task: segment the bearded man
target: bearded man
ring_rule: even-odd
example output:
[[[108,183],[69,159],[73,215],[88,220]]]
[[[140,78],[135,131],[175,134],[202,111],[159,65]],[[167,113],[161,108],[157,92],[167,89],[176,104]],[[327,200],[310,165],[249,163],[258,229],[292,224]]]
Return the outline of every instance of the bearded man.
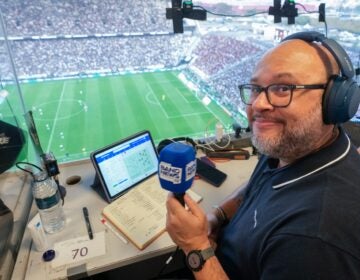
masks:
[[[246,104],[248,118],[253,135],[252,142],[262,155],[248,183],[239,189],[211,213],[206,216],[202,209],[188,195],[184,196],[188,209],[184,209],[171,193],[167,201],[167,230],[173,240],[183,251],[187,257],[187,263],[195,279],[282,279],[286,280],[303,279],[360,279],[360,156],[337,121],[327,121],[324,96],[333,84],[333,77],[340,72],[339,63],[329,49],[322,44],[298,39],[289,39],[267,52],[257,65],[249,83],[239,86],[242,101]],[[360,94],[357,86],[354,94]]]

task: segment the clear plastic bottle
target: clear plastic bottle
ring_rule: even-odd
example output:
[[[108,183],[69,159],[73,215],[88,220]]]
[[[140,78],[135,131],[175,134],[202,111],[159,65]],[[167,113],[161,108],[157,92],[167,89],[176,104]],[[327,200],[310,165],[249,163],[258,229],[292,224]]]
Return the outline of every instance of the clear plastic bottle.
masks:
[[[35,174],[32,189],[33,196],[38,209],[43,226],[44,230],[48,233],[54,233],[59,231],[64,228],[65,222],[65,216],[63,211],[61,199],[59,191],[57,186],[55,182],[52,178],[48,176],[46,172],[40,172]]]

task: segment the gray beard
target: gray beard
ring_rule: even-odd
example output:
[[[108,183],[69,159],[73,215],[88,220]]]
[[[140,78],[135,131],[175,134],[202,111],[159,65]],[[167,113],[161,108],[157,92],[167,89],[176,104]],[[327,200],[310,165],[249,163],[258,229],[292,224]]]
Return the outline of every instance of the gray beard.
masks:
[[[318,103],[314,108],[290,127],[285,127],[285,129],[282,133],[271,139],[253,134],[251,139],[253,144],[261,154],[264,154],[274,158],[283,159],[297,159],[311,152],[319,139],[320,139],[323,133],[319,127],[323,123],[322,118],[321,106]]]

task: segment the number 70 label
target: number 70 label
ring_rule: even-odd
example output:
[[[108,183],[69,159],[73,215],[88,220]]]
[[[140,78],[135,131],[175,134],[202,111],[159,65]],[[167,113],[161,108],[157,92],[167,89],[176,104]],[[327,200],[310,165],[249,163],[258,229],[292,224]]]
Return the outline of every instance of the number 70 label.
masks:
[[[55,259],[51,263],[53,268],[63,265],[67,264],[71,264],[89,259],[95,257],[103,255],[106,253],[105,248],[105,236],[104,231],[94,234],[94,239],[90,240],[88,236],[84,236],[60,242],[54,244],[55,255]]]
[[[73,254],[73,260],[80,259],[78,258],[83,258],[87,256],[89,251],[88,247],[84,246],[85,247],[77,248],[72,250]]]

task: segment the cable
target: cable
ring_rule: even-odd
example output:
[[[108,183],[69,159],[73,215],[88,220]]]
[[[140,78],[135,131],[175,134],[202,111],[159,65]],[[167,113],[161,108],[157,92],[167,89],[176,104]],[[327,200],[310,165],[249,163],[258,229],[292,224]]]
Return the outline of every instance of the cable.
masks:
[[[357,68],[355,70],[355,78],[358,84],[360,84],[360,51],[359,53],[357,65]]]
[[[317,13],[322,16],[323,16],[324,19],[325,33],[326,38],[328,34],[328,28],[326,20],[325,14],[323,14],[323,13],[319,11],[321,10],[317,11],[308,11],[304,5],[300,3],[295,3],[295,6],[299,6],[307,13],[299,13],[299,15],[302,14],[310,14]]]
[[[23,171],[29,173],[32,177],[34,181],[35,179],[34,173],[29,170],[24,168],[19,165],[22,164],[29,165],[33,167],[34,167],[40,171],[44,171],[43,169],[36,165],[28,162],[16,162],[15,165],[17,168]],[[62,201],[62,205],[64,205],[64,195],[61,191],[61,187],[58,179],[57,176],[53,176],[53,178],[57,186]]]
[[[201,143],[197,142],[196,147],[197,147],[213,152],[216,150],[211,146],[213,146],[219,149],[223,149],[229,146],[231,142],[231,137],[229,133],[226,133],[228,141],[223,145],[220,145],[216,143],[216,137],[208,142],[207,143],[207,139],[209,139],[208,134],[208,130],[210,126],[212,123],[217,121],[220,122],[220,120],[216,118],[209,120],[205,128],[204,135],[204,139],[203,143]]]
[[[325,37],[329,36],[328,35],[328,28],[326,20],[324,20],[325,30]]]
[[[193,7],[202,9],[203,10],[210,14],[218,16],[233,17],[249,17],[261,14],[267,14],[268,12],[269,11],[265,11],[257,12],[252,14],[246,15],[236,15],[232,14],[234,15],[220,13],[216,13],[208,10],[203,7],[198,5],[194,5]]]
[[[180,247],[178,245],[175,250],[166,261],[162,267],[161,268],[156,278],[157,279],[159,278],[165,269],[168,264],[172,261],[176,254],[180,251]]]
[[[30,174],[31,174],[32,177],[35,181],[34,173],[27,169],[20,167],[20,164],[24,164],[29,165],[33,167],[34,167],[40,171],[43,171],[43,169],[36,165],[28,162],[16,162],[15,165],[17,168],[21,170]]]
[[[304,5],[300,3],[295,3],[295,6],[299,6],[302,7],[305,12],[310,13],[319,13],[316,11],[308,11]]]
[[[240,17],[238,18],[245,17],[250,17],[261,14],[268,14],[268,11],[263,11],[250,14],[246,15],[240,15],[230,14],[218,13],[210,11],[203,7],[199,5],[194,5],[193,7],[201,9],[206,12],[213,15],[217,16],[234,17]],[[318,11],[309,11],[303,4],[299,3],[295,3],[295,6],[299,6],[306,12],[304,13],[298,13],[301,14],[307,14],[318,13],[318,14],[323,16],[324,18],[325,31],[325,35],[327,38],[328,30],[327,24],[326,20],[325,15],[321,13]]]
[[[53,176],[53,178],[57,186],[60,196],[60,197],[62,201],[62,205],[64,205],[64,193],[61,189],[62,186],[60,185],[57,175]],[[66,190],[63,187],[64,191]]]

